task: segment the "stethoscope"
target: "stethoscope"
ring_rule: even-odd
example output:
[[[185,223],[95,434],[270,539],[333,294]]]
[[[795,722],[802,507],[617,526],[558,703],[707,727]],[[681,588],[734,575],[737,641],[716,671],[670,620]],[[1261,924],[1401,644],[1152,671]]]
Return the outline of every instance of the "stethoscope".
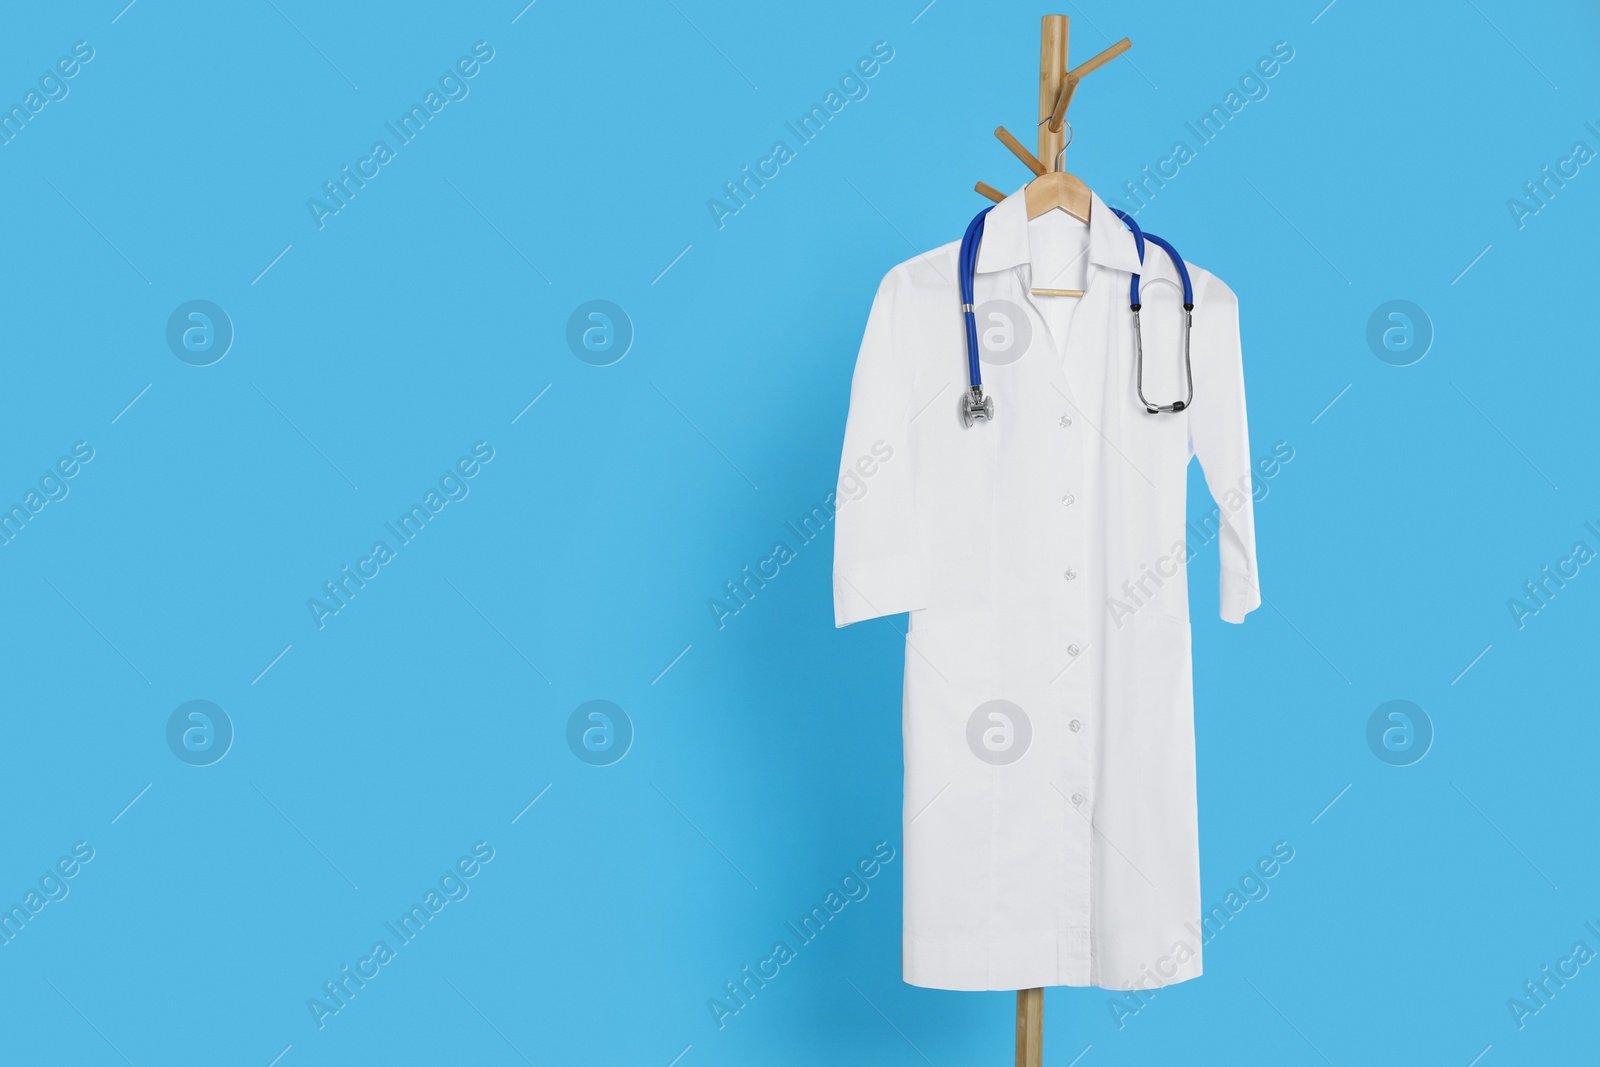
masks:
[[[1144,245],[1147,240],[1165,251],[1174,263],[1182,283],[1185,318],[1183,349],[1187,386],[1186,399],[1168,404],[1153,404],[1144,397],[1142,386],[1143,368],[1142,335],[1140,321],[1139,272],[1131,275],[1129,302],[1134,332],[1136,356],[1136,392],[1147,413],[1175,413],[1187,409],[1194,400],[1190,348],[1194,302],[1191,282],[1183,259],[1169,242],[1155,235],[1143,232],[1130,215],[1116,208],[1109,209],[1133,232],[1141,265],[1144,258]],[[994,398],[983,395],[974,301],[975,266],[989,207],[983,210],[970,223],[962,239],[958,258],[960,294],[965,321],[970,389],[962,398],[961,414],[965,425],[969,427],[976,421],[994,419]]]

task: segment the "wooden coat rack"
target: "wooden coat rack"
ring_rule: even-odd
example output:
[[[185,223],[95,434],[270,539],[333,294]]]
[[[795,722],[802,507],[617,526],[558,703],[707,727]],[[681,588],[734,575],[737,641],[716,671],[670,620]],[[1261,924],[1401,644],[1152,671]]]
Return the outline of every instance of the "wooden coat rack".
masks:
[[[1038,155],[1033,155],[1001,125],[994,134],[1036,176],[1029,186],[1030,218],[1034,217],[1032,192],[1035,186],[1055,179],[1056,187],[1050,191],[1049,203],[1070,211],[1059,178],[1068,177],[1062,173],[1061,157],[1066,141],[1064,117],[1081,79],[1131,48],[1131,40],[1124,38],[1075,68],[1067,69],[1069,19],[1063,15],[1046,15],[1042,17],[1038,117]],[[1017,990],[1015,1067],[1042,1067],[1043,988]],[[980,180],[974,190],[997,203],[1006,197],[998,190]],[[1080,199],[1087,222],[1087,198]],[[1081,295],[1064,291],[1059,295]]]

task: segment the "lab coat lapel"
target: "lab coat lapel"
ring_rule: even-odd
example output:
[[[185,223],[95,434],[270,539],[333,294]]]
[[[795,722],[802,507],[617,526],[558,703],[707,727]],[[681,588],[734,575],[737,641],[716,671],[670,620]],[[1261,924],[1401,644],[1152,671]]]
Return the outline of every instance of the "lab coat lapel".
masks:
[[[1098,196],[1091,194],[1089,233],[1089,272],[1084,298],[1073,319],[1063,367],[1075,404],[1112,442],[1120,437],[1120,407],[1107,399],[1118,395],[1125,361],[1122,354],[1132,335],[1127,335],[1128,289],[1132,273],[1141,268],[1133,234]]]

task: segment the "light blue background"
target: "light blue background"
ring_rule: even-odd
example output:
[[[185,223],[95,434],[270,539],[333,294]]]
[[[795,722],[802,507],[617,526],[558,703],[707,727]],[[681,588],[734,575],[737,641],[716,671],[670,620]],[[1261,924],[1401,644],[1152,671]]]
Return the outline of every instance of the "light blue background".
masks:
[[[77,440],[95,456],[0,552],[4,686],[0,904],[16,903],[79,840],[96,855],[0,952],[0,1061],[98,1065],[407,1063],[717,1065],[1010,1063],[1011,995],[920,991],[899,981],[900,860],[719,1031],[706,1004],[881,841],[899,849],[901,619],[832,628],[830,528],[719,631],[707,603],[832,490],[855,350],[876,282],[894,263],[955,238],[982,202],[975,179],[1014,190],[1027,175],[989,133],[1002,122],[1031,142],[1040,7],[952,0],[762,7],[709,2],[346,5],[98,0],[12,10],[0,39],[0,101],[15,103],[79,40],[95,57],[2,148],[0,503],[16,503]],[[1600,963],[1588,964],[1519,1029],[1506,1003],[1600,927],[1595,662],[1600,571],[1585,567],[1520,630],[1507,602],[1600,524],[1593,400],[1600,383],[1593,303],[1600,167],[1587,165],[1520,229],[1506,203],[1581,140],[1600,150],[1593,8],[1477,0],[1408,5],[1302,3],[1069,5],[1074,63],[1128,33],[1135,48],[1082,84],[1068,165],[1110,200],[1283,40],[1295,56],[1139,215],[1240,295],[1253,452],[1293,447],[1257,509],[1265,606],[1238,629],[1215,620],[1215,546],[1192,565],[1204,900],[1215,905],[1280,840],[1296,855],[1209,945],[1203,979],[1164,991],[1119,1029],[1105,990],[1049,991],[1046,1063],[1546,1064],[1595,1055]],[[305,604],[479,440],[496,450],[469,487],[320,631]],[[455,101],[319,231],[306,204],[480,40],[495,53]],[[494,861],[320,1031],[306,1005],[479,840]],[[826,129],[719,230],[707,204],[881,40],[895,55]],[[221,762],[194,768],[167,748],[167,717],[193,698],[225,708],[237,735]],[[224,307],[237,333],[225,359],[196,368],[168,349],[167,318],[193,298]],[[1368,716],[1390,698],[1418,703],[1437,735],[1420,763],[1391,767],[1367,746]],[[587,766],[565,742],[568,715],[591,698],[617,702],[636,733],[619,763]],[[622,306],[637,336],[621,362],[596,368],[567,346],[568,316],[591,298]],[[1420,363],[1392,367],[1367,346],[1368,317],[1394,298],[1423,307],[1436,336]],[[1190,512],[1210,509],[1196,474]]]

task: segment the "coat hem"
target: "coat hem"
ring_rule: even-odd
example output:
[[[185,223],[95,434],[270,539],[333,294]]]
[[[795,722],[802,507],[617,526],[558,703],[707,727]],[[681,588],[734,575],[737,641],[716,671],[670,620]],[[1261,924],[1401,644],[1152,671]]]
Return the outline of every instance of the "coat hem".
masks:
[[[998,944],[986,941],[962,941],[903,939],[903,982],[916,987],[956,991],[1004,991],[1055,986],[1104,989],[1115,992],[1161,988],[1198,978],[1204,973],[1199,952],[1175,966],[1171,975],[1163,975],[1147,963],[1107,967],[1103,951],[1096,962],[1099,974],[1092,974],[1088,947],[1090,940],[1088,931],[1065,931],[1056,935],[1044,934],[1022,941]]]

